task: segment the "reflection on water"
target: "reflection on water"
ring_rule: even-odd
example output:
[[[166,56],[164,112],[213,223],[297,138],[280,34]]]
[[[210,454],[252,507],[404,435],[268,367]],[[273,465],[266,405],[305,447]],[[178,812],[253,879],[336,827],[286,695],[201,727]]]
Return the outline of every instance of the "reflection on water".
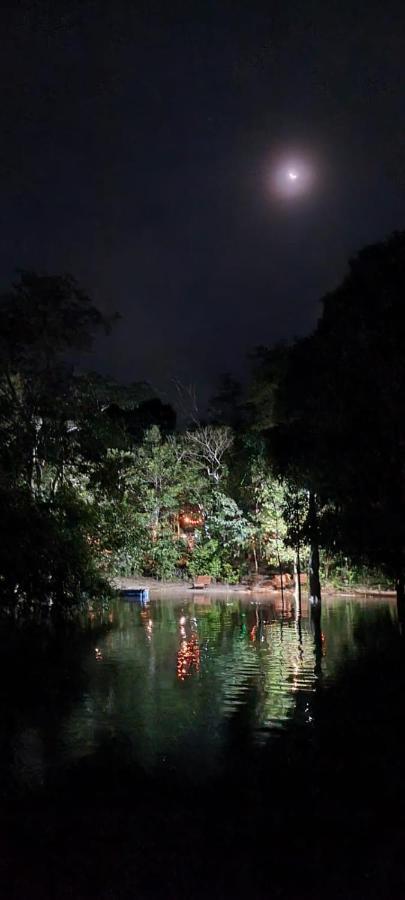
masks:
[[[48,674],[26,708],[7,710],[7,698],[2,696],[3,716],[8,716],[10,740],[5,742],[1,758],[3,773],[10,770],[15,781],[40,787],[49,773],[55,773],[97,753],[107,742],[118,744],[126,758],[149,770],[163,767],[205,773],[224,765],[235,748],[257,747],[276,736],[293,717],[305,727],[314,727],[313,697],[319,685],[330,684],[347,661],[361,654],[366,630],[371,622],[393,620],[395,608],[383,602],[336,599],[324,602],[321,607],[295,606],[293,598],[250,600],[236,594],[201,596],[184,591],[177,596],[155,596],[147,606],[116,599],[105,613],[90,612],[86,642],[79,649],[66,647],[60,665],[64,667],[63,695],[51,685]],[[58,661],[54,661],[54,675],[58,683]]]

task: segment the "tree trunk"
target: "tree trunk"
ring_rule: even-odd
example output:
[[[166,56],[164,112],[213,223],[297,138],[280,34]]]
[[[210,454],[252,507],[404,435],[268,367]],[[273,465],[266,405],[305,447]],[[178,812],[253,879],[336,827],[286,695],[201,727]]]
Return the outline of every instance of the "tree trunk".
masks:
[[[259,568],[258,563],[256,548],[255,540],[253,537],[252,544],[252,548],[254,563],[255,570],[255,574],[258,575]]]
[[[296,551],[294,563],[294,569],[295,591],[295,599],[299,607],[300,612],[301,614],[301,582],[300,549],[298,544]]]
[[[311,543],[311,549],[309,561],[309,568],[308,572],[309,576],[309,598],[311,604],[317,604],[321,602],[321,588],[319,574],[319,551],[318,544],[314,542],[315,543]]]
[[[319,573],[319,551],[316,507],[315,498],[311,492],[310,499],[310,524],[311,546],[308,570],[309,582],[309,603],[311,628],[314,636],[314,646],[315,662],[314,673],[319,676],[322,671],[322,658],[323,654],[321,624],[321,589]]]
[[[294,563],[295,587],[294,597],[295,603],[295,623],[298,640],[298,650],[299,658],[302,659],[303,655],[302,628],[302,616],[301,595],[300,572],[300,564],[299,551],[298,549]]]
[[[311,548],[308,568],[309,584],[309,598],[310,604],[319,604],[321,601],[321,589],[319,573],[320,562],[319,557],[318,530],[317,513],[315,495],[311,491],[309,499],[309,509],[308,518],[310,533]]]
[[[279,552],[277,553],[278,557],[278,563],[280,578],[281,598],[282,602],[282,606],[284,609],[284,588],[283,579],[284,577],[283,568],[280,557]]]
[[[319,676],[322,672],[322,667],[323,647],[321,625],[321,605],[320,598],[318,602],[313,602],[312,596],[310,599],[310,622],[312,631],[314,638],[314,650],[315,662],[314,673]]]

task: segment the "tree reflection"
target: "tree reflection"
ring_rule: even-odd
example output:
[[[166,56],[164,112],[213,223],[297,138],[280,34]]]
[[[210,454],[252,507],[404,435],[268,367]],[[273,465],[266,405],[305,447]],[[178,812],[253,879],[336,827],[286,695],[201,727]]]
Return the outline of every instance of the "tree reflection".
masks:
[[[147,610],[119,601],[84,625],[83,634],[65,633],[62,640],[50,643],[48,648],[27,639],[25,670],[13,662],[13,646],[3,658],[3,687],[0,691],[0,707],[9,737],[3,744],[1,759],[7,781],[10,768],[39,771],[42,779],[49,767],[53,770],[95,758],[121,734],[125,740],[125,754],[143,767],[160,766],[163,758],[189,766],[215,767],[218,754],[226,755],[227,733],[245,732],[251,743],[267,741],[272,734],[293,719],[312,723],[312,699],[322,674],[333,680],[343,660],[352,659],[363,646],[375,616],[375,634],[383,621],[381,610],[343,601],[308,604],[304,597],[301,608],[288,598],[282,603],[279,595],[254,602],[232,595],[225,597],[206,596],[195,601],[184,593],[178,597],[153,600]],[[321,620],[329,642],[327,662]],[[121,744],[114,752],[119,757]]]
[[[314,638],[314,649],[315,661],[314,674],[319,677],[322,673],[323,643],[323,634],[321,628],[321,611],[322,607],[320,599],[312,597],[309,605],[310,623],[311,630]]]

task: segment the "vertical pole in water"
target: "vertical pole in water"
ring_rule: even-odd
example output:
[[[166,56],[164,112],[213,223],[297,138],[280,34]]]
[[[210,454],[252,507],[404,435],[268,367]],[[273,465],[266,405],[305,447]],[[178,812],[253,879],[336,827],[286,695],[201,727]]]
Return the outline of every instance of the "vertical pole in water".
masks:
[[[320,566],[316,501],[314,493],[310,491],[309,500],[309,506],[308,519],[310,534],[310,554],[308,568],[309,594],[309,609],[311,628],[314,636],[315,674],[320,675],[322,671],[322,658],[323,654],[322,647],[321,614],[321,589],[319,571]]]
[[[309,562],[309,568],[308,572],[309,576],[309,597],[310,603],[321,603],[321,590],[319,574],[319,551],[317,543],[311,543],[311,548]]]
[[[316,602],[312,602],[314,598],[310,597],[310,620],[311,628],[314,638],[314,647],[315,663],[314,672],[317,676],[322,674],[322,665],[323,649],[321,623],[321,611],[322,607],[320,599]]]
[[[310,535],[310,543],[311,545],[308,569],[309,591],[309,600],[311,604],[321,602],[321,590],[319,572],[320,565],[318,535],[318,528],[316,502],[314,493],[310,491],[309,498],[309,505],[308,520]]]
[[[281,597],[282,605],[282,612],[284,616],[284,582],[283,584],[284,578],[283,569],[281,561],[279,551],[278,553],[278,562],[280,578]]]
[[[294,587],[295,611],[296,626],[298,638],[299,652],[300,660],[303,656],[302,639],[301,617],[302,613],[301,602],[300,556],[299,549],[299,544],[297,547],[294,563],[294,573],[295,583]]]
[[[299,546],[298,544],[296,551],[294,562],[294,574],[295,600],[299,607],[300,613],[301,614],[301,577],[300,557]]]

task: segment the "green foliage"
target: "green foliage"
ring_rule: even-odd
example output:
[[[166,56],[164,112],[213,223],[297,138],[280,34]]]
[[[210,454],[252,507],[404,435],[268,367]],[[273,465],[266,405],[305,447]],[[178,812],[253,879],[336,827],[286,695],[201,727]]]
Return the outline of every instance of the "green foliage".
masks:
[[[102,466],[97,467],[97,479],[93,478],[91,490],[97,499],[98,533],[104,568],[113,575],[143,574],[167,579],[178,575],[181,564],[192,577],[201,573],[235,584],[248,569],[255,552],[262,567],[289,567],[294,555],[288,544],[288,526],[283,517],[287,494],[285,485],[269,471],[262,444],[259,454],[250,451],[237,460],[237,448],[233,457],[244,477],[238,491],[240,504],[231,496],[232,482],[219,487],[208,471],[203,473],[200,461],[190,457],[187,436],[164,438],[156,427],[145,434],[142,444],[129,451],[113,450],[109,452]],[[179,509],[192,504],[200,510],[202,525],[196,528],[191,548],[186,535],[180,533],[177,521]]]
[[[288,535],[288,524],[285,518],[287,507],[287,483],[275,475],[269,463],[268,454],[264,440],[256,432],[249,432],[244,437],[239,449],[239,464],[236,469],[237,479],[236,491],[248,525],[247,542],[256,571],[268,567],[286,568],[291,565],[294,557]]]
[[[221,577],[223,581],[227,584],[237,584],[240,580],[240,570],[231,566],[228,562],[223,562],[221,566]]]
[[[221,574],[221,567],[220,548],[219,541],[214,538],[205,539],[203,538],[197,542],[188,565],[188,570],[191,576],[204,575],[208,575],[215,579],[219,579]]]
[[[182,434],[176,433],[173,409],[152,396],[147,384],[123,386],[96,374],[76,374],[68,360],[90,346],[96,333],[111,326],[69,275],[59,278],[23,272],[12,290],[0,298],[0,500],[3,508],[0,529],[0,598],[5,608],[51,604],[68,609],[99,588],[101,576],[141,574],[168,579],[182,571],[192,576],[205,574],[234,584],[245,571],[289,568],[299,555],[302,568],[310,552],[313,566],[319,542],[327,553],[329,577],[359,584],[368,565],[376,577],[405,578],[403,423],[405,388],[404,340],[405,234],[398,234],[385,243],[363,250],[352,263],[344,283],[323,301],[323,313],[313,335],[294,344],[256,352],[254,376],[247,403],[243,405],[241,387],[227,375],[215,400],[215,424],[197,424]],[[194,528],[184,523],[181,511],[195,509]]]
[[[69,607],[80,602],[82,596],[99,587],[100,580],[89,538],[93,529],[93,515],[78,487],[83,480],[87,463],[81,443],[83,408],[88,421],[90,411],[66,357],[72,352],[90,348],[94,333],[100,328],[108,330],[109,324],[69,276],[59,278],[23,273],[11,293],[2,296],[0,306],[0,488],[2,495],[2,546],[0,550],[0,594],[3,607],[33,606],[40,604]]]
[[[251,530],[248,522],[236,503],[233,499],[222,491],[216,490],[212,494],[207,503],[206,512],[205,530],[207,534],[217,539],[221,544],[224,550],[229,550],[229,552],[238,552],[246,543],[250,535]]]
[[[173,577],[177,569],[179,558],[183,549],[180,542],[175,539],[172,532],[161,529],[156,537],[154,541],[150,542],[144,555],[142,567],[143,573],[161,579],[169,579]]]
[[[339,553],[337,555],[324,561],[321,572],[322,580],[337,588],[348,587],[352,587],[363,588],[371,590],[386,590],[392,588],[392,581],[383,570],[350,561],[349,557],[342,557]]]
[[[70,462],[77,449],[77,417],[75,381],[71,367],[67,362],[68,354],[89,348],[95,333],[100,329],[108,330],[109,324],[69,275],[58,278],[23,272],[13,290],[0,298],[0,466],[13,484],[21,486],[27,485],[31,491],[40,494],[48,492],[61,483],[65,466]],[[53,474],[44,489],[43,476],[50,465]]]
[[[2,512],[0,531],[0,595],[3,607],[10,610],[20,607],[35,609],[45,605],[49,608],[55,604],[59,610],[74,607],[81,599],[105,588],[95,562],[88,536],[91,526],[91,512],[69,491],[65,491],[52,502],[36,501],[26,491],[10,494],[1,494]]]
[[[282,513],[285,531],[284,534],[284,540],[285,544],[296,552],[302,553],[302,548],[307,553],[308,535],[309,498],[308,491],[290,482],[285,482],[283,487],[282,508]]]
[[[183,504],[193,502],[199,497],[202,489],[200,475],[190,467],[185,455],[182,441],[173,437],[163,438],[157,426],[153,427],[147,431],[141,444],[130,451],[113,451],[108,455],[102,470],[98,475],[97,493],[100,512],[99,533],[102,546],[111,552],[110,570],[114,574],[127,574],[137,573],[164,578],[172,577],[185,550],[185,546],[176,532],[176,517]]]

